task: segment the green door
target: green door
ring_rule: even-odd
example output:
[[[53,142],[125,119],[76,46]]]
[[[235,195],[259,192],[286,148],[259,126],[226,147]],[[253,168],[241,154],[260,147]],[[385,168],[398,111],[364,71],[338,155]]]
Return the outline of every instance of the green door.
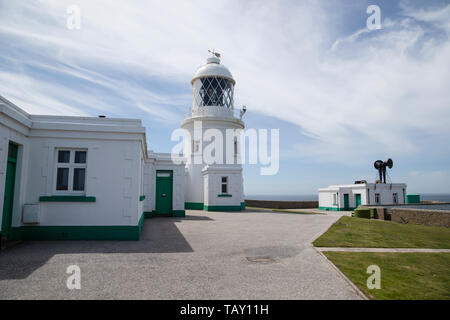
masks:
[[[6,172],[4,199],[3,205],[2,220],[1,231],[2,235],[8,237],[10,233],[12,222],[13,205],[14,197],[14,191],[16,171],[18,146],[10,141],[8,151],[7,169]]]
[[[344,210],[348,210],[349,208],[349,196],[348,194],[344,194]]]
[[[360,206],[361,204],[361,194],[355,194],[355,200],[356,208]]]
[[[173,180],[173,175],[172,171],[162,170],[158,170],[156,174],[156,206],[155,204],[156,210],[156,214],[160,214],[162,215],[169,214],[173,214],[172,207]]]

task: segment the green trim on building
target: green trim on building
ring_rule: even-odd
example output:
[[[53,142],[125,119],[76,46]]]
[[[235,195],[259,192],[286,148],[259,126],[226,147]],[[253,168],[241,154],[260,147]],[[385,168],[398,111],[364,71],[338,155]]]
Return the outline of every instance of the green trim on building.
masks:
[[[143,219],[142,218],[137,226],[25,226],[12,228],[11,239],[14,240],[139,240],[142,229],[142,223]]]
[[[145,215],[146,214],[142,213],[141,217],[138,223],[139,230],[139,234],[137,240],[140,240],[140,234],[142,233],[144,221],[145,219]]]
[[[143,195],[139,197],[139,201],[143,201],[147,198],[145,197],[147,196]]]
[[[185,202],[185,209],[192,210],[203,210],[204,208],[204,203],[187,202]]]
[[[90,196],[42,196],[39,199],[40,202],[96,202],[96,197]]]
[[[232,197],[232,195],[230,194],[218,194],[218,197]]]
[[[157,215],[156,211],[151,211],[149,212],[144,212],[144,216],[146,220],[147,219],[153,218],[157,216],[167,216],[166,214]],[[185,217],[185,210],[173,210],[171,214],[170,212],[168,215],[169,216],[171,215],[174,217]]]
[[[204,205],[204,210],[207,211],[241,211],[241,205],[233,206],[222,205],[216,206],[212,206]]]
[[[240,205],[234,206],[222,205],[216,206],[212,206],[204,205],[204,203],[200,203],[186,202],[185,205],[185,209],[190,210],[195,210],[216,211],[238,211],[245,210],[246,206],[245,207],[245,202],[241,202]]]
[[[173,210],[172,214],[174,218],[175,217],[185,217],[185,210]]]
[[[416,194],[407,194],[406,197],[406,203],[409,204],[419,204],[420,202],[420,195]]]
[[[156,216],[156,212],[154,211],[150,211],[148,212],[144,212],[144,218],[147,219],[152,218]]]
[[[317,208],[320,210],[331,211],[352,211],[356,209],[357,208],[346,208],[330,207],[321,207]]]
[[[6,170],[6,176],[4,182],[4,197],[2,202],[2,218],[1,229],[0,233],[8,238],[9,238],[12,227],[13,206],[14,202],[14,195],[16,175],[17,158],[18,150],[18,145],[10,141],[8,147],[8,158]]]
[[[9,240],[133,240],[135,241],[140,239],[140,235],[142,231],[145,217],[145,213],[143,213],[140,218],[139,223],[135,226],[72,226],[29,226],[13,227],[10,234]]]

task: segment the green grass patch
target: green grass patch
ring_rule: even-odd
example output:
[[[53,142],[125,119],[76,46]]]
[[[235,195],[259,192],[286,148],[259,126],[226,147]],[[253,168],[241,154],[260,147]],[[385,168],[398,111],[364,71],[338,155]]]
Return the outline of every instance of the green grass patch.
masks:
[[[395,248],[442,248],[446,249],[450,248],[450,228],[407,224],[402,224],[389,221],[356,218],[343,216],[326,232],[313,242],[314,246],[319,247],[332,247]]]
[[[426,300],[431,299],[450,300],[450,253],[378,253],[332,252],[323,252],[341,271],[371,299],[389,299]],[[372,274],[366,274],[369,265],[376,265],[380,267],[381,275],[381,289],[368,289],[366,284],[368,277]]]
[[[267,211],[271,211],[273,210],[269,208],[253,207],[246,206],[246,209],[256,210]]]

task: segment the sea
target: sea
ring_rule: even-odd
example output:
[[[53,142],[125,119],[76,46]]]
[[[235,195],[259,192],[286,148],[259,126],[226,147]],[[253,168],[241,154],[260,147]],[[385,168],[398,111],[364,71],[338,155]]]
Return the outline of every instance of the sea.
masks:
[[[306,194],[304,195],[245,195],[245,199],[252,200],[263,200],[284,201],[318,201],[318,194],[312,194],[308,195]],[[442,194],[422,193],[424,194],[419,193],[421,200],[430,200],[442,202],[450,202],[450,194]]]

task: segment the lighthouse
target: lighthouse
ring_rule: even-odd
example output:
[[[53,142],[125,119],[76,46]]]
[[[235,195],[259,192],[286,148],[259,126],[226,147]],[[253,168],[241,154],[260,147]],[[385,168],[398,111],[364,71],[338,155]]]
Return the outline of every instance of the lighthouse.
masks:
[[[180,125],[185,131],[186,135],[185,142],[186,171],[185,190],[185,209],[213,211],[239,211],[245,208],[241,159],[240,150],[240,131],[245,127],[242,117],[245,112],[245,108],[237,113],[234,108],[234,89],[236,82],[228,68],[221,64],[220,54],[210,50],[212,56],[207,59],[206,63],[197,70],[191,81],[192,89],[192,106]]]

